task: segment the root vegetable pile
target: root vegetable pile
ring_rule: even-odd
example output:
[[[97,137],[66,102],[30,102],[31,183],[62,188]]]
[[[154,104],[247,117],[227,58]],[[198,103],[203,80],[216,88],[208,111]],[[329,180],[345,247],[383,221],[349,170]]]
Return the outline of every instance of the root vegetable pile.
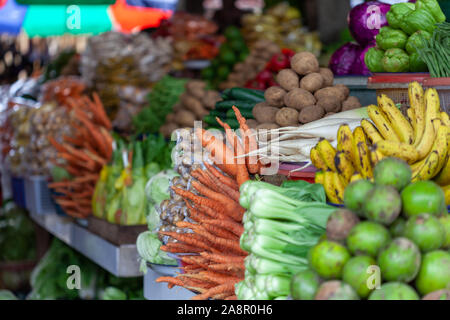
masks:
[[[206,82],[196,80],[192,80],[187,82],[185,86],[186,91],[180,96],[179,102],[174,105],[173,108],[172,113],[167,114],[165,124],[160,129],[160,133],[167,137],[170,137],[171,133],[178,128],[187,127],[194,127],[194,121],[199,121],[203,119],[203,117],[209,114],[210,110],[214,109],[216,102],[220,100],[220,94],[216,91],[206,89]]]
[[[92,214],[91,201],[94,191],[95,184],[98,179],[101,168],[109,162],[113,151],[112,147],[113,140],[109,132],[111,125],[98,95],[94,92],[92,101],[86,96],[82,96],[77,99],[67,99],[73,114],[73,119],[71,125],[76,131],[75,136],[62,136],[62,142],[58,142],[56,137],[48,136],[48,141],[57,149],[59,158],[65,159],[65,165],[55,164],[66,170],[73,178],[62,181],[57,181],[49,184],[49,187],[58,195],[54,197],[55,201],[59,204],[68,215],[78,218],[84,218]]]
[[[349,89],[344,85],[337,85],[333,86],[333,73],[328,68],[319,68],[319,64],[317,59],[311,52],[300,52],[293,56],[290,64],[291,68],[284,69],[279,72],[276,79],[280,86],[272,86],[265,91],[265,97],[267,105],[262,108],[254,108],[254,116],[258,123],[262,128],[271,127],[285,127],[308,123],[339,112],[359,108],[361,105],[356,97],[349,96]],[[278,108],[277,112],[269,112],[269,108]],[[272,115],[270,119],[266,115]]]
[[[259,172],[259,163],[252,164],[249,158],[235,158],[244,155],[245,150],[252,144],[249,137],[244,134],[249,131],[245,120],[240,113],[238,109],[233,107],[244,135],[241,143],[228,125],[217,119],[225,130],[230,147],[205,130],[198,129],[195,133],[200,140],[203,148],[208,152],[213,165],[204,160],[202,167],[191,167],[191,179],[188,184],[192,187],[192,191],[183,189],[175,185],[171,187],[174,193],[182,198],[188,208],[190,221],[186,220],[177,222],[176,226],[185,232],[178,232],[159,231],[160,235],[171,239],[161,246],[161,250],[173,253],[184,253],[181,259],[185,264],[183,272],[174,277],[159,277],[156,282],[167,282],[170,288],[175,285],[184,287],[199,293],[194,299],[236,299],[235,292],[235,284],[243,280],[245,271],[244,262],[247,252],[241,249],[239,241],[240,237],[243,232],[242,218],[245,210],[239,205],[239,186],[249,180],[249,174]]]

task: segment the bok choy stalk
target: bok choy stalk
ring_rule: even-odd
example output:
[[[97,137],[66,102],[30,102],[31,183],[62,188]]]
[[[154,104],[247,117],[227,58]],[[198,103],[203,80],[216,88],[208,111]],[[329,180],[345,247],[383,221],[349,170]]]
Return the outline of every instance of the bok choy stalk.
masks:
[[[264,182],[248,181],[240,187],[240,204],[247,209],[243,219],[244,231],[240,240],[241,247],[250,254],[245,260],[246,273],[245,280],[236,285],[236,294],[239,299],[285,299],[289,294],[289,282],[292,275],[307,268],[307,255],[310,249],[326,231],[326,225],[328,218],[335,208],[326,204],[323,187],[302,181],[285,183],[282,187],[273,186]]]

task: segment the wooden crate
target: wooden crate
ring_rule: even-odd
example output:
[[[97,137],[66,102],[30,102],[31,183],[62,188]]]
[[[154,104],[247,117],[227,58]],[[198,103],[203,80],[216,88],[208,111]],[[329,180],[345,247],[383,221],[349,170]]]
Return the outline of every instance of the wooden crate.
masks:
[[[128,226],[124,226],[110,223],[108,221],[96,218],[97,217],[90,216],[88,219],[88,230],[95,234],[112,243],[116,245],[129,244],[135,244],[139,234],[147,230],[147,225]]]

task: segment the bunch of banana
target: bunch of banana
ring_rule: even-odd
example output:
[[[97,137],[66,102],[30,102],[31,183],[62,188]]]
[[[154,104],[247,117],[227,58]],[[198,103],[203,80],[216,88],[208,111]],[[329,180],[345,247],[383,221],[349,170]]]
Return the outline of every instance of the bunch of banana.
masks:
[[[410,164],[412,171],[412,181],[427,180],[433,179],[445,190],[449,190],[450,180],[450,157],[449,153],[450,135],[450,122],[448,114],[440,111],[440,103],[437,91],[433,88],[429,88],[425,92],[419,83],[411,82],[408,88],[410,106],[407,110],[407,117],[405,117],[390,98],[383,94],[377,97],[378,106],[368,105],[368,114],[370,118],[361,120],[361,124],[352,132],[347,124],[342,125],[339,129],[337,135],[337,146],[336,150],[327,140],[321,140],[311,151],[310,157],[313,164],[320,170],[316,174],[316,183],[323,184],[329,200],[334,203],[342,203],[343,188],[349,183],[361,179],[372,179],[374,165],[385,157],[395,157],[403,159]]]

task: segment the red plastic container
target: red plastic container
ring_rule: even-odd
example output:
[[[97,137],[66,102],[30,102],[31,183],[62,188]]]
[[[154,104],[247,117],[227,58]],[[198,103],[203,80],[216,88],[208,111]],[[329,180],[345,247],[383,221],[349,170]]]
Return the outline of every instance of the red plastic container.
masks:
[[[286,176],[289,180],[302,180],[306,181],[310,183],[314,183],[315,173],[318,170],[312,165],[311,165],[305,168],[300,171],[291,171],[300,168],[306,164],[304,163],[282,163],[279,167],[278,174]]]

